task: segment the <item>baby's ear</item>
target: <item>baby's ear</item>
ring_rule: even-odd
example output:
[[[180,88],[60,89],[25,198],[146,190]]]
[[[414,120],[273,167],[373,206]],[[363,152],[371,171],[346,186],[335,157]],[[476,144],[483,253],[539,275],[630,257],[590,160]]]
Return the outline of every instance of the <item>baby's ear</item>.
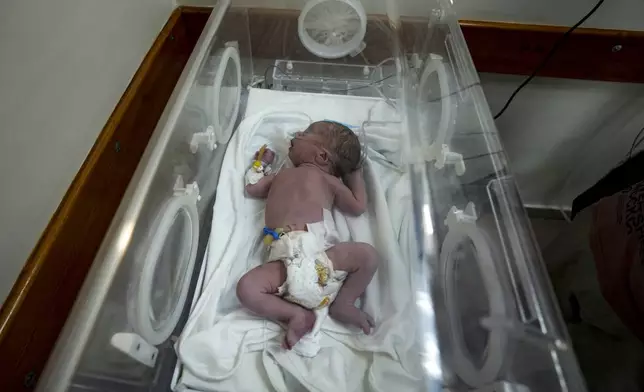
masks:
[[[330,167],[331,165],[331,160],[329,155],[328,152],[324,151],[318,151],[318,152],[315,156],[315,162],[318,166],[323,167]]]
[[[324,163],[329,163],[329,155],[326,151],[320,150],[317,155],[319,160]]]

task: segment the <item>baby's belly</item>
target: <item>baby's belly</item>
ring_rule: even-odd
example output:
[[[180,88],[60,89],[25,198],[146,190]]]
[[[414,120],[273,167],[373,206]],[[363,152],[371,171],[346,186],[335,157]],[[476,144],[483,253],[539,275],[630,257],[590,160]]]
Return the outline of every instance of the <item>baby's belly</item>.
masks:
[[[306,224],[311,223],[318,222],[323,220],[323,209],[330,208],[325,203],[309,201],[305,203],[286,199],[269,200],[267,200],[265,215],[265,222],[267,227],[276,228],[284,228],[289,225],[291,230],[305,230]]]

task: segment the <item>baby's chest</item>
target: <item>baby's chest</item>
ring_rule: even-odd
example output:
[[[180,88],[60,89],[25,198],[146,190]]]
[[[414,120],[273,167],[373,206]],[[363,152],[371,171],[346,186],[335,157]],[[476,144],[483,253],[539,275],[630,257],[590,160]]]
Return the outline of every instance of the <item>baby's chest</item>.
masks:
[[[315,199],[326,200],[332,197],[331,187],[325,179],[318,175],[308,173],[306,171],[302,172],[298,172],[290,173],[286,172],[278,174],[274,181],[273,187],[278,189],[280,194],[287,193],[301,195]]]

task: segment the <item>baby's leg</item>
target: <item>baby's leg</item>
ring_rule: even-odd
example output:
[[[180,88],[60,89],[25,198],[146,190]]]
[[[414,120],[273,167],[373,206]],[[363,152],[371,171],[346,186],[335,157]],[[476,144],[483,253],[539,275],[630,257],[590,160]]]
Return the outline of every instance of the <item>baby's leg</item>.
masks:
[[[364,292],[371,280],[377,268],[379,257],[374,247],[365,243],[348,243],[339,244],[329,249],[326,253],[331,260],[335,270],[346,271],[348,275],[335,300],[330,307],[329,314],[338,321],[359,327],[363,330],[365,334],[369,334],[371,329],[375,325],[372,317],[355,306],[355,302]]]
[[[240,301],[246,308],[259,315],[280,322],[287,323],[287,331],[284,343],[285,348],[290,349],[308,332],[313,328],[316,317],[312,311],[289,302],[276,295],[278,289],[286,279],[286,269],[281,261],[274,261],[259,266],[248,272],[238,281],[236,293]]]

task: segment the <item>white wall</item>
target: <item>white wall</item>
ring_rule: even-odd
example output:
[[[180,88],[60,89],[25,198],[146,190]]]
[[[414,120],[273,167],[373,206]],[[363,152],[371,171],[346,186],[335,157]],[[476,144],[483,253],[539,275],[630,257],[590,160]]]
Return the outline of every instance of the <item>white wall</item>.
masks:
[[[2,187],[0,194],[0,304],[4,301],[25,261],[47,224],[134,73],[173,9],[171,0],[20,0],[0,2],[0,183]],[[78,233],[80,242],[84,233]]]
[[[455,10],[460,19],[466,19],[513,22],[570,26],[574,24],[592,9],[599,0],[453,0]],[[644,2],[637,0],[606,0],[593,16],[587,20],[583,27],[628,30],[644,30]],[[428,0],[413,0],[411,3],[422,4]]]
[[[545,78],[536,78],[519,93],[505,113],[496,122],[502,142],[511,163],[511,169],[517,179],[525,203],[561,206],[570,206],[573,198],[592,185],[620,162],[628,153],[635,136],[644,125],[644,84],[632,84]],[[493,114],[497,113],[517,86],[522,82],[524,77],[493,74],[480,74],[482,85]]]

